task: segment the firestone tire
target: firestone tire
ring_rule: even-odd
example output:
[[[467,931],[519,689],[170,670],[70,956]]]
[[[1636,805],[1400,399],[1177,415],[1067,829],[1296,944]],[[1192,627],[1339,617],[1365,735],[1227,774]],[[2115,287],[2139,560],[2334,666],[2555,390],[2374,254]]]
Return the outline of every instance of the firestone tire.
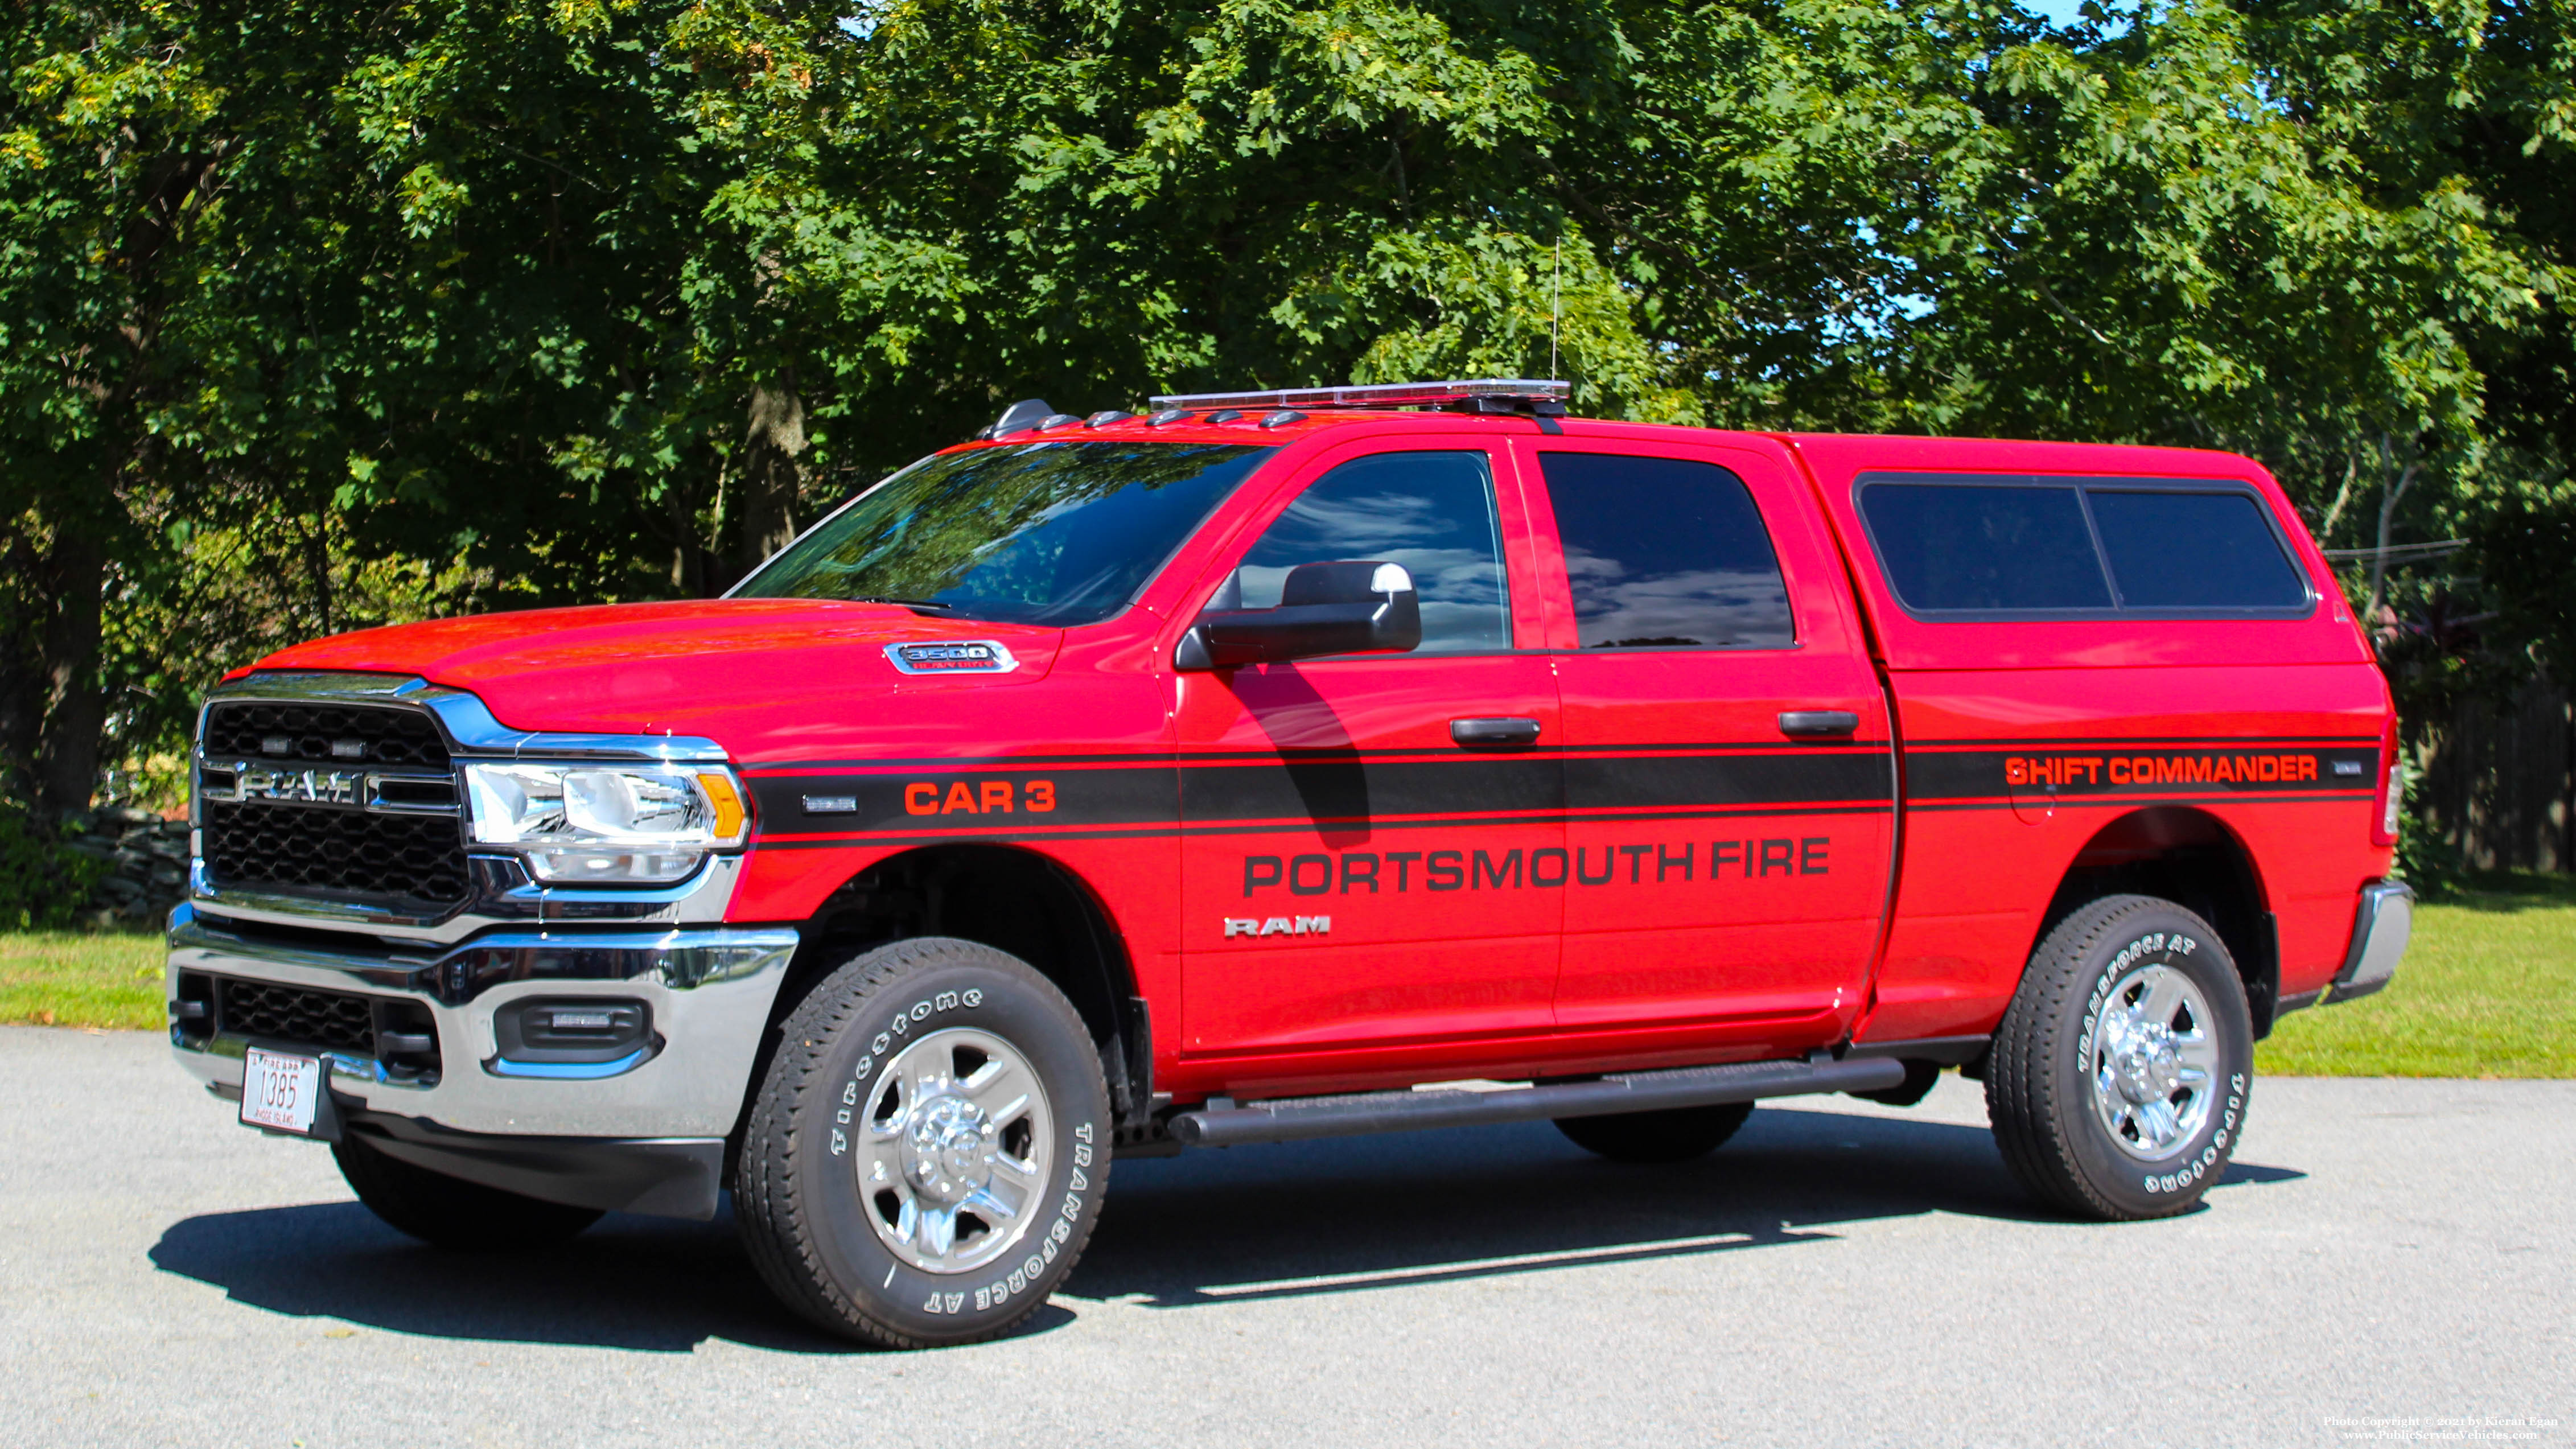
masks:
[[[822,980],[786,1020],[778,1050],[750,1110],[733,1193],[740,1234],[760,1275],[788,1306],[827,1331],[879,1347],[911,1349],[987,1341],[1023,1324],[1073,1268],[1094,1228],[1107,1182],[1111,1120],[1099,1055],[1077,1012],[1054,985],[1022,961],[977,942],[921,937],[866,951]]]
[[[501,1251],[549,1246],[576,1236],[604,1215],[600,1211],[549,1202],[448,1176],[390,1157],[359,1136],[349,1136],[332,1145],[333,1156],[359,1201],[387,1224],[408,1235],[445,1249],[472,1251]]]
[[[1646,1164],[1678,1163],[1705,1155],[1728,1141],[1748,1120],[1754,1104],[1741,1103],[1560,1119],[1554,1123],[1567,1138],[1588,1151],[1612,1161]]]
[[[2245,994],[2235,964],[2215,931],[2191,911],[2159,898],[2125,894],[2091,902],[2063,920],[2040,944],[1996,1033],[1986,1075],[1986,1097],[1997,1142],[2012,1172],[2037,1199],[2080,1217],[2105,1221],[2159,1218],[2188,1210],[2224,1173],[2243,1130],[2250,1088],[2252,1040]]]

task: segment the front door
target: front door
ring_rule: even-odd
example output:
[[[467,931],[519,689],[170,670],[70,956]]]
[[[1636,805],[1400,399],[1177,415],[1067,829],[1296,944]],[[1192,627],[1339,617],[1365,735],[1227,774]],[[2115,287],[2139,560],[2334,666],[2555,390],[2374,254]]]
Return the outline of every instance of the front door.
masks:
[[[1713,1056],[1786,1054],[1839,1036],[1861,1007],[1889,886],[1895,803],[1889,720],[1836,557],[1784,460],[1751,450],[1540,440],[1525,445],[1563,562],[1559,637],[1569,839],[1575,862],[1556,1018],[1566,1032],[1625,1028],[1686,1052],[1720,1048]]]
[[[1536,634],[1536,613],[1527,606],[1530,530],[1521,497],[1484,446],[1424,446],[1324,455],[1292,481],[1231,572],[1247,609],[1274,605],[1287,570],[1303,563],[1370,560],[1404,565],[1421,595],[1423,644],[1408,654],[1314,659],[1175,676],[1183,826],[1184,1054],[1235,1060],[1227,1078],[1238,1087],[1442,1060],[1473,1064],[1493,1038],[1544,1031],[1550,1023],[1564,891],[1545,888],[1566,870],[1554,741],[1559,712],[1547,657],[1516,649],[1516,629]]]

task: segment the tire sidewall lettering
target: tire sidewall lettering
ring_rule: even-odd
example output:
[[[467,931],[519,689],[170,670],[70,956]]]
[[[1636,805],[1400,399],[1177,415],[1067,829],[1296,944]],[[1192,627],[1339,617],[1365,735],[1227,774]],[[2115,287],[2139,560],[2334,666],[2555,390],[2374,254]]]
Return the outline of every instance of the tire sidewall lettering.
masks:
[[[2187,932],[2161,930],[2140,932],[2124,944],[2096,974],[2082,1013],[2074,1065],[2079,1076],[2089,1071],[2105,1006],[2112,988],[2133,968],[2143,965],[2161,965],[2180,970],[2201,948],[2201,943]]]
[[[971,964],[942,964],[872,1000],[824,1053],[830,1086],[811,1106],[810,1128],[825,1139],[798,1191],[813,1206],[819,1248],[839,1280],[864,1290],[871,1312],[942,1335],[971,1330],[975,1316],[1014,1317],[1052,1289],[1067,1251],[1083,1243],[1106,1176],[1104,1101],[1090,1101],[1079,1058],[1038,1000],[1012,980]],[[1048,1180],[1030,1200],[1051,1216],[1016,1243],[1009,1256],[967,1274],[925,1273],[898,1258],[882,1243],[868,1217],[875,1210],[857,1177],[853,1148],[883,1090],[880,1078],[892,1054],[927,1032],[966,1025],[1001,1036],[1025,1054],[1059,1104],[1056,1116],[1057,1153]]]
[[[2094,1106],[2093,1061],[2113,988],[2134,969],[2157,964],[2189,977],[2214,1002],[2241,989],[2232,964],[2196,932],[2175,923],[2140,927],[2125,934],[2092,973],[2073,1022],[2075,1049],[2061,1064],[2060,1081],[2072,1114],[2080,1120],[2071,1144],[2096,1188],[2144,1210],[2171,1211],[2175,1198],[2194,1196],[2223,1176],[2241,1136],[2249,1085],[2250,1038],[2241,1035],[2243,1020],[2222,1010],[2212,1028],[2219,1038],[2225,1089],[2197,1134],[2174,1159],[2144,1164],[2111,1141]]]
[[[1083,1121],[1068,1133],[1071,1167],[1068,1187],[1048,1225],[1021,1243],[1031,1250],[1017,1260],[984,1270],[996,1275],[965,1292],[967,1311],[987,1312],[1001,1308],[1041,1285],[1046,1270],[1054,1264],[1079,1228],[1101,1176],[1093,1170],[1098,1159],[1095,1143],[1099,1135],[1093,1122]],[[942,1294],[936,1301],[944,1306],[933,1309],[926,1300],[924,1312],[956,1313],[962,1310],[945,1306],[948,1295]]]

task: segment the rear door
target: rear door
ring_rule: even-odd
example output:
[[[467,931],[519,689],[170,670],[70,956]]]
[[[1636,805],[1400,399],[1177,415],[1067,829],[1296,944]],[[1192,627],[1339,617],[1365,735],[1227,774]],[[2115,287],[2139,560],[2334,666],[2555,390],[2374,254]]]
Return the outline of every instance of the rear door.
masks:
[[[1837,555],[1784,456],[1751,448],[1568,438],[1514,442],[1542,487],[1542,579],[1553,591],[1572,867],[1556,1013],[1560,1030],[1642,1029],[1664,1045],[1747,1054],[1800,1049],[1840,1036],[1860,1009],[1890,885],[1895,799],[1889,719]]]
[[[1429,438],[1393,447],[1383,441],[1322,454],[1299,472],[1228,570],[1251,609],[1275,604],[1283,576],[1298,563],[1369,560],[1404,564],[1422,596],[1424,644],[1411,654],[1314,659],[1175,676],[1183,818],[1184,1053],[1244,1060],[1237,1087],[1376,1062],[1475,1061],[1494,1038],[1544,1033],[1549,1025],[1564,894],[1540,878],[1563,873],[1555,686],[1538,638],[1531,523],[1502,458],[1476,438]]]

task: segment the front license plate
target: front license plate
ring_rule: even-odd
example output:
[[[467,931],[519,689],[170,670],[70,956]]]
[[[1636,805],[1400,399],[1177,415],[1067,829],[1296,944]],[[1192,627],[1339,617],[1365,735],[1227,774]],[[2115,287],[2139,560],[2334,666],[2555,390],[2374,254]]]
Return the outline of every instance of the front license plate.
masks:
[[[244,1124],[274,1130],[310,1135],[313,1131],[323,1087],[323,1063],[316,1058],[253,1048],[246,1051],[243,1091],[239,1117]]]

